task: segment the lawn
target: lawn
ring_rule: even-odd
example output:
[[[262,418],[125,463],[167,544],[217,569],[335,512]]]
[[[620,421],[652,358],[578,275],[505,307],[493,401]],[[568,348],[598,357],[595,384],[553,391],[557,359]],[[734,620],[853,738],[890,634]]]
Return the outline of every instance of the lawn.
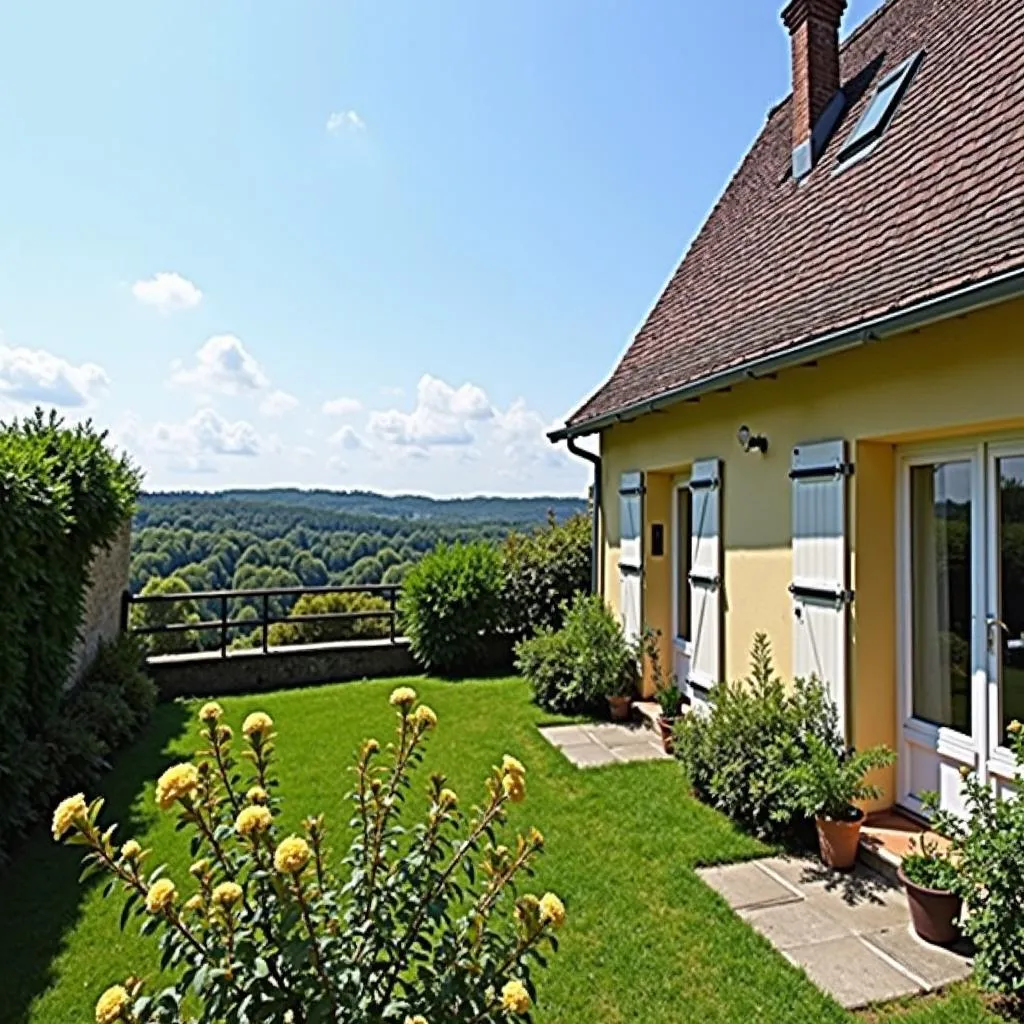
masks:
[[[508,751],[528,766],[528,800],[514,809],[513,825],[540,827],[548,841],[535,884],[538,891],[550,889],[564,897],[569,913],[561,951],[538,981],[542,1003],[535,1017],[538,1024],[678,1024],[688,1022],[825,1024],[852,1020],[731,912],[692,872],[695,866],[752,857],[763,851],[757,842],[735,830],[723,817],[688,798],[674,763],[643,763],[579,772],[539,736],[535,725],[549,717],[530,704],[525,686],[517,680],[450,683],[411,680],[422,696],[438,712],[440,724],[430,741],[427,769],[445,771],[465,803],[481,792],[485,773]],[[0,882],[0,1020],[19,1024],[90,1024],[95,997],[105,986],[132,973],[155,974],[156,945],[118,930],[119,903],[78,885],[75,849],[56,846],[42,830],[25,844]],[[349,816],[341,801],[349,785],[348,767],[358,742],[370,735],[387,738],[394,722],[386,698],[395,681],[354,684],[223,700],[228,720],[237,727],[245,713],[261,707],[276,719],[286,827],[296,827],[305,814],[323,810],[339,831]],[[188,850],[173,830],[173,818],[156,811],[152,781],[164,767],[192,751],[196,704],[162,705],[144,738],[120,758],[103,789],[108,801],[106,819],[123,821],[122,839],[134,835],[170,865],[170,874],[187,889]],[[969,988],[878,1018],[917,1024],[984,1024],[995,1021]]]

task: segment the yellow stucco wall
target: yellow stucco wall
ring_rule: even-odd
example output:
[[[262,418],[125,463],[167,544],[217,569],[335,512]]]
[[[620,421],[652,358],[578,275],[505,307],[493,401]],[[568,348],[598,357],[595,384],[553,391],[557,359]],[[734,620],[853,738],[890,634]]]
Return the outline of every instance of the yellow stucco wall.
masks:
[[[618,480],[622,471],[644,470],[648,475],[647,518],[663,514],[666,527],[666,559],[645,566],[644,620],[671,635],[671,479],[697,458],[716,457],[723,459],[722,528],[724,555],[725,676],[736,679],[745,674],[751,639],[757,630],[769,633],[780,673],[789,676],[792,662],[792,611],[787,587],[791,579],[791,484],[788,474],[794,444],[845,437],[857,468],[851,484],[849,534],[855,599],[851,620],[850,692],[849,715],[852,741],[859,746],[882,741],[895,746],[897,724],[895,550],[895,445],[939,437],[1024,429],[1024,300],[993,307],[824,359],[818,365],[783,371],[777,378],[749,382],[603,431],[605,595],[614,608],[618,603]],[[770,439],[768,456],[742,452],[735,437],[741,423]],[[887,792],[892,795],[894,775],[885,778]]]

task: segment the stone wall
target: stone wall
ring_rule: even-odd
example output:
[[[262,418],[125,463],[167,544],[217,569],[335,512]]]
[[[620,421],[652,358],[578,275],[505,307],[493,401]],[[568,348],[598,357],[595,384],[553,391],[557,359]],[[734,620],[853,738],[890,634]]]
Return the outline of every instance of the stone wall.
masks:
[[[83,676],[94,658],[101,641],[115,637],[120,629],[122,593],[129,587],[130,573],[130,523],[126,522],[108,548],[99,550],[94,556],[90,571],[90,584],[86,594],[83,617],[78,641],[73,652],[67,687],[74,686]]]
[[[147,664],[149,673],[156,683],[162,699],[250,693],[328,683],[416,675],[423,671],[411,654],[407,640],[400,638],[393,643],[388,639],[344,642],[276,648],[265,654],[260,650],[238,650],[223,657],[217,652],[150,657]],[[505,638],[496,638],[476,671],[480,676],[511,671],[511,645]]]

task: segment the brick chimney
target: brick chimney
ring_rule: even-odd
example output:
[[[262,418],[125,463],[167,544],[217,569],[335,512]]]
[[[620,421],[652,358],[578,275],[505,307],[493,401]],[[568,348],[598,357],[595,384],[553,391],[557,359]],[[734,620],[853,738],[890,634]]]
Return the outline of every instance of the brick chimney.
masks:
[[[812,143],[815,127],[835,99],[840,87],[839,36],[840,25],[848,0],[790,0],[782,15],[782,19],[791,36],[792,47],[794,176],[800,178],[810,170],[817,156]]]

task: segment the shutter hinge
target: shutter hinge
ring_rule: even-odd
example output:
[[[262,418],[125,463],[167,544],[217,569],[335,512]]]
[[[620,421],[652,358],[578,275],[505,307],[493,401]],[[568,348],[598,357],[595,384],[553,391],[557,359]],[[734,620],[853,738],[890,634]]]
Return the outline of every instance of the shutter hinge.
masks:
[[[716,589],[721,586],[721,576],[691,571],[688,576],[689,582],[712,589]]]
[[[853,590],[838,588],[821,587],[807,584],[791,583],[788,588],[789,592],[795,599],[834,603],[838,606],[853,604],[855,594]]]
[[[853,462],[838,462],[825,465],[797,467],[790,470],[789,476],[792,480],[836,477],[853,477],[855,468]]]

